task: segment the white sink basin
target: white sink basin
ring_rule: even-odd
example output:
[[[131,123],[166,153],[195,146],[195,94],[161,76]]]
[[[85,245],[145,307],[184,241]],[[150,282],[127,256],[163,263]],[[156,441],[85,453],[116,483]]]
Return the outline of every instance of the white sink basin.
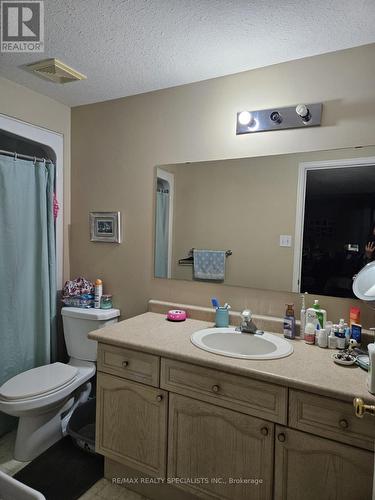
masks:
[[[194,345],[201,349],[217,354],[230,357],[246,359],[275,359],[285,357],[293,353],[293,347],[290,341],[269,333],[259,334],[254,334],[242,333],[238,331],[233,327],[227,328],[210,328],[198,331],[192,334],[191,341]]]

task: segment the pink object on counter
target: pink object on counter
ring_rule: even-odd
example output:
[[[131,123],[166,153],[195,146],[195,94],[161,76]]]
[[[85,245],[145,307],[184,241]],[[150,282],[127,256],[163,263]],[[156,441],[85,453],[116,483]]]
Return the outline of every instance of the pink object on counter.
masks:
[[[170,321],[178,322],[180,321],[184,321],[188,318],[187,317],[186,311],[180,310],[169,310],[167,314],[167,319]]]

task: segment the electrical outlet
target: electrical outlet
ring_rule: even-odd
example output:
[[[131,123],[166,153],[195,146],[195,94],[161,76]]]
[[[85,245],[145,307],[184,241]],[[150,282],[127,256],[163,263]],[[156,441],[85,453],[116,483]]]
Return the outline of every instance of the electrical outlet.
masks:
[[[292,236],[290,235],[280,235],[280,247],[291,247],[292,243]]]

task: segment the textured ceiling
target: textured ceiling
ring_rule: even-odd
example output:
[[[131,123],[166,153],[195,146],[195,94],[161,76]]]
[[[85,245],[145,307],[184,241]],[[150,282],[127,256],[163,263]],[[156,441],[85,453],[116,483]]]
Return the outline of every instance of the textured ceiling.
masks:
[[[203,80],[295,59],[375,42],[375,0],[45,0],[45,54],[0,54],[0,75],[72,106],[110,99]],[[22,65],[51,57],[58,58],[89,77],[86,81],[60,85],[44,81],[22,69]]]

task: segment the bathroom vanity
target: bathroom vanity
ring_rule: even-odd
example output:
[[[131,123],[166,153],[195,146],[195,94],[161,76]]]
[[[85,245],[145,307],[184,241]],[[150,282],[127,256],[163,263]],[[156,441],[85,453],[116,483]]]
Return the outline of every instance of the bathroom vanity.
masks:
[[[190,342],[191,333],[213,325],[205,321],[190,319],[182,323],[169,323],[161,313],[149,312],[88,335],[99,342],[98,355],[96,450],[105,457],[105,474],[107,478],[154,499],[272,499],[371,499],[375,429],[375,419],[367,415],[362,419],[355,417],[352,401],[356,395],[372,405],[375,400],[366,390],[366,373],[357,367],[340,367],[331,362],[331,351],[308,345],[298,340],[294,342],[294,353],[287,358],[271,360],[244,360],[220,356],[199,349]]]

